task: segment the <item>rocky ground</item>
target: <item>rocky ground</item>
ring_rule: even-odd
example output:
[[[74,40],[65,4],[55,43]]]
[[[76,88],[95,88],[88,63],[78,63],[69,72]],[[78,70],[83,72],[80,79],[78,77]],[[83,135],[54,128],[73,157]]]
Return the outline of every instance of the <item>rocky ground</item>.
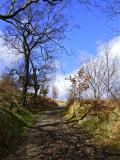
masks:
[[[3,160],[120,160],[120,152],[114,152],[109,149],[109,147],[97,146],[94,144],[92,142],[93,137],[90,135],[85,131],[84,130],[70,124],[64,123],[59,115],[60,115],[61,109],[59,110],[51,111],[47,111],[42,114],[41,115],[39,119],[35,126],[31,128],[27,134],[22,139],[17,146],[13,154],[12,152],[9,156]]]

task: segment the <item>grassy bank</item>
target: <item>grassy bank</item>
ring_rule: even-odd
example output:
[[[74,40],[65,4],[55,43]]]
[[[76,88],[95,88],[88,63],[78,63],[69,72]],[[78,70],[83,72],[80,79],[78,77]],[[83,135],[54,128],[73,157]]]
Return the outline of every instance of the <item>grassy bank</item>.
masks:
[[[8,95],[9,94],[4,94],[4,98],[7,95],[8,97],[8,98],[1,99],[0,104],[0,158],[8,152],[10,148],[14,148],[14,146],[19,139],[23,136],[25,132],[37,119],[38,115],[40,116],[41,111],[48,110],[53,108],[57,106],[56,102],[51,99],[46,97],[42,97],[38,96],[36,99],[36,101],[33,101],[33,96],[32,94],[28,94],[28,105],[25,107],[23,107],[20,103],[20,99],[21,95],[18,93],[14,95],[16,96],[9,97]]]
[[[6,154],[7,150],[8,152],[10,148],[13,148],[16,143],[22,136],[29,127],[30,126],[37,120],[38,115],[40,116],[41,111],[52,109],[53,109],[58,105],[56,101],[50,98],[38,96],[35,99],[34,96],[32,93],[27,93],[27,104],[24,108],[22,105],[22,101],[21,100],[22,96],[22,92],[16,88],[16,85],[12,82],[14,81],[7,76],[0,80],[0,160],[2,157],[2,155]]]
[[[32,113],[28,112],[28,111],[21,108],[18,109],[17,112],[13,111],[11,111],[7,109],[1,107],[0,110],[0,157],[2,157],[3,153],[6,154],[7,150],[9,150],[10,147],[15,144],[17,140],[21,137],[25,130],[34,119]]]
[[[99,144],[100,143],[105,144],[103,145],[108,145],[114,148],[119,148],[120,146],[120,141],[119,143],[120,135],[120,108],[115,106],[114,104],[106,102],[107,101],[97,101],[87,100],[85,101],[76,101],[69,104],[68,105],[65,118],[69,121],[76,121],[79,126],[86,130],[91,134],[94,136],[94,141]]]

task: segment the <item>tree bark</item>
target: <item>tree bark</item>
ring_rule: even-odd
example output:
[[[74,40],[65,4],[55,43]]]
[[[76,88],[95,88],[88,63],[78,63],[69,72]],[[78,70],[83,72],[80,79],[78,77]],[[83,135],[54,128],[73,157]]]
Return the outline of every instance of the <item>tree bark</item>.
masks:
[[[22,102],[23,106],[26,106],[27,104],[27,93],[29,81],[29,54],[25,55],[25,72],[23,86],[23,93]]]
[[[37,70],[33,63],[31,59],[30,60],[32,66],[33,72],[33,81],[34,95],[34,100],[36,98],[38,94],[39,86],[37,76]]]
[[[39,87],[37,79],[37,76],[36,69],[33,70],[34,82],[34,90],[35,90],[34,94],[34,98],[36,98],[38,94]]]

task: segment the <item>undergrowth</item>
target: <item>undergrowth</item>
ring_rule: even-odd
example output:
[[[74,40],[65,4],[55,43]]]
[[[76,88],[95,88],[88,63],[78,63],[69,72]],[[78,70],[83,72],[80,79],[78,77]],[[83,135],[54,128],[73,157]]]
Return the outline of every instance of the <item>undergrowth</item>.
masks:
[[[120,111],[119,107],[112,106],[106,105],[108,104],[104,101],[95,101],[93,102],[92,100],[86,103],[86,101],[83,102],[77,101],[74,102],[68,106],[68,111],[67,109],[65,118],[69,121],[76,120],[78,124],[81,128],[83,128],[88,131],[88,132],[94,136],[94,141],[95,139],[96,143],[101,143],[105,145],[108,145],[114,148],[120,148],[120,141],[119,143],[120,135]]]
[[[1,150],[0,154],[4,154],[2,153],[11,146],[22,134],[24,130],[28,125],[27,121],[31,116],[32,115],[27,116],[30,117],[26,119],[27,118],[23,116],[9,110],[8,109],[0,108],[0,152]]]

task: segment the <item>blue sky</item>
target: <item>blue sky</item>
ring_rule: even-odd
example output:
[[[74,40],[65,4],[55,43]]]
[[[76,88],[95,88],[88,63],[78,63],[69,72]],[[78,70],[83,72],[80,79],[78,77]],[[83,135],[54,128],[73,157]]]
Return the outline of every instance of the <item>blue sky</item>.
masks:
[[[72,21],[72,25],[76,25],[79,26],[79,29],[75,28],[73,30],[66,34],[69,39],[70,40],[65,40],[65,43],[64,43],[67,49],[68,49],[71,56],[69,56],[65,55],[61,56],[59,60],[61,65],[64,70],[65,73],[69,73],[73,70],[77,68],[80,63],[79,60],[80,55],[80,51],[89,53],[94,55],[97,54],[97,47],[102,43],[111,39],[115,36],[115,32],[113,35],[113,30],[111,29],[115,28],[114,29],[119,26],[118,22],[116,19],[110,20],[108,17],[106,18],[97,10],[96,9],[91,11],[84,9],[86,8],[82,8],[79,6],[74,6],[73,8],[69,8],[68,11],[70,13],[70,17],[69,19],[71,23]],[[71,55],[70,48],[72,51],[73,55]]]
[[[98,45],[104,41],[111,39],[113,37],[112,30],[113,27],[118,26],[118,21],[114,20],[110,20],[105,18],[101,14],[97,9],[90,10],[90,12],[87,8],[83,7],[80,7],[77,3],[75,6],[75,3],[72,7],[68,7],[65,13],[66,19],[67,17],[70,24],[71,24],[70,27],[74,26],[74,25],[79,27],[77,29],[77,27],[66,33],[66,37],[67,35],[68,39],[64,40],[64,45],[68,51],[68,52],[70,55],[68,56],[65,54],[58,56],[58,60],[60,65],[61,70],[65,72],[65,74],[70,73],[78,67],[80,63],[79,61],[80,59],[80,51],[82,52],[86,52],[92,54],[96,54]],[[0,23],[0,29],[4,28],[4,24],[1,20]]]
[[[104,42],[114,39],[115,35],[115,34],[112,29],[115,28],[113,29],[119,28],[120,24],[118,19],[113,19],[111,20],[102,15],[97,9],[92,9],[94,10],[90,11],[83,7],[77,6],[79,5],[75,5],[73,6],[68,8],[65,13],[66,18],[68,18],[71,25],[69,26],[71,27],[75,25],[75,26],[79,26],[77,29],[77,27],[66,33],[67,38],[69,39],[64,40],[63,44],[68,50],[69,56],[65,54],[61,54],[59,55],[57,60],[58,62],[59,68],[57,72],[57,76],[56,83],[60,89],[61,93],[61,99],[64,99],[65,95],[65,87],[63,85],[66,83],[64,79],[64,76],[72,73],[79,67],[80,63],[80,58],[83,53],[91,54],[93,55],[97,55],[98,53],[97,48]],[[3,68],[3,58],[5,61],[5,58],[1,57],[1,53],[0,55],[0,69]],[[119,50],[120,41],[118,42],[114,50]],[[0,29],[4,28],[4,23],[0,20]],[[10,59],[8,57],[6,63],[8,63]],[[112,42],[116,43],[116,40]],[[59,85],[62,84],[62,86]]]

